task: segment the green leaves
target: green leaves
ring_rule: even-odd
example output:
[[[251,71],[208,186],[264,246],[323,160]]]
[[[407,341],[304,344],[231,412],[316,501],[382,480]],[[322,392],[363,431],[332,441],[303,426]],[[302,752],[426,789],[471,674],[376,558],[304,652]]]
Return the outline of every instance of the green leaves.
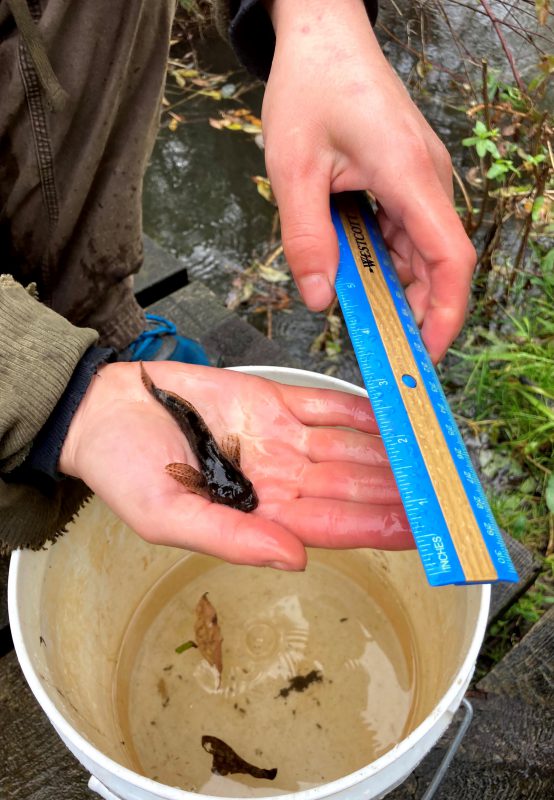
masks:
[[[501,156],[495,143],[494,140],[498,138],[500,134],[499,130],[496,128],[489,130],[483,122],[478,120],[475,125],[473,132],[474,136],[463,139],[462,144],[467,147],[475,147],[478,157],[483,158],[489,152],[493,158],[500,158]]]
[[[490,167],[486,174],[489,179],[496,179],[503,178],[507,173],[512,172],[519,175],[520,171],[516,168],[511,160],[498,157]]]
[[[495,127],[489,129],[481,120],[477,120],[473,129],[473,136],[462,139],[462,144],[467,147],[474,147],[479,158],[483,159],[488,155],[492,162],[486,172],[486,177],[490,180],[502,181],[510,173],[521,177],[521,170],[529,172],[537,169],[541,163],[545,161],[546,155],[543,151],[533,155],[527,153],[520,147],[505,138],[501,138],[500,129]],[[518,167],[513,159],[508,157],[510,155],[516,156],[522,161]],[[503,129],[502,136],[507,136],[507,129]],[[499,139],[501,151],[496,143]]]

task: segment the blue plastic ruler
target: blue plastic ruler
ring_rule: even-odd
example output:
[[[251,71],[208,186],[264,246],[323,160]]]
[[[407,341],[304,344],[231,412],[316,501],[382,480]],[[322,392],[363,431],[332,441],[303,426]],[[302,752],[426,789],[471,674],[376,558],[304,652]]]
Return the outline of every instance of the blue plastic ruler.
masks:
[[[332,197],[332,214],[339,241],[340,260],[336,283],[337,293],[364,381],[428,580],[432,586],[452,584],[504,581],[516,582],[518,577],[460,434],[388,253],[371,207],[363,193],[346,193]]]

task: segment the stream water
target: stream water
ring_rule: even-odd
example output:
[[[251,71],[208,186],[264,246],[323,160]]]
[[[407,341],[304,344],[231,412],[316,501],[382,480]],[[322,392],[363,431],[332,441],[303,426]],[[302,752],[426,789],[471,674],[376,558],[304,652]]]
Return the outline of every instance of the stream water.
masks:
[[[267,255],[275,209],[257,193],[252,176],[265,174],[264,156],[251,137],[239,132],[219,131],[209,126],[208,117],[217,117],[220,110],[247,106],[259,116],[263,89],[259,85],[236,101],[218,101],[200,96],[182,110],[187,120],[174,133],[165,128],[160,133],[145,181],[144,198],[144,231],[186,265],[190,279],[201,279],[225,302],[233,280],[258,257]],[[470,53],[477,68],[483,56],[510,81],[510,72],[503,52],[487,15],[451,2],[448,7],[450,29],[434,1],[420,7],[412,3],[382,0],[377,32],[389,59],[409,87],[420,108],[449,149],[462,173],[470,164],[469,155],[459,144],[472,127],[461,109],[461,95],[453,90],[453,82],[465,81],[461,56]],[[287,348],[299,365],[358,383],[362,382],[346,332],[343,333],[341,355],[332,361],[323,353],[310,354],[310,345],[323,328],[324,315],[307,312],[290,282],[291,305],[287,310],[273,313],[271,336]],[[502,31],[523,75],[538,61],[535,49],[507,26],[525,20],[532,27],[535,8],[524,0],[516,0],[510,5],[491,1],[491,6],[506,23]],[[235,71],[229,80],[236,83],[250,79],[238,69],[234,55],[220,39],[210,39],[197,43],[197,53],[201,66],[216,72]],[[426,60],[441,67],[430,71],[423,81],[418,74],[416,56],[398,44],[395,39],[418,51],[423,37]],[[237,311],[267,333],[267,317],[243,307]]]

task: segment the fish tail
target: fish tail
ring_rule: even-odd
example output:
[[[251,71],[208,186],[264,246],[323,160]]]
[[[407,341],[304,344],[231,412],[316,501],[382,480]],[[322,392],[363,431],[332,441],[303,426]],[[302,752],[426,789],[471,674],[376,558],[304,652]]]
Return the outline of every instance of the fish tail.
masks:
[[[156,391],[157,387],[154,384],[151,378],[148,374],[145,369],[142,361],[140,361],[141,376],[143,384],[148,391],[156,398]]]

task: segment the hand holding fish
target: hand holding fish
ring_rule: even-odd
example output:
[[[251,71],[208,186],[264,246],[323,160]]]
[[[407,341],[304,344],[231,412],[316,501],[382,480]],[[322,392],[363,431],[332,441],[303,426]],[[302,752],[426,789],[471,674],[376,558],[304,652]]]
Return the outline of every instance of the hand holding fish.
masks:
[[[382,53],[361,0],[265,0],[276,32],[276,50],[264,98],[262,118],[268,174],[279,206],[285,254],[307,305],[314,310],[322,310],[332,301],[339,250],[329,211],[329,193],[351,190],[369,190],[377,200],[382,231],[432,359],[439,360],[462,327],[476,255],[453,206],[452,169],[449,155],[414,103]]]
[[[368,400],[338,391],[287,386],[238,372],[167,362],[151,362],[145,367],[146,381],[138,363],[108,364],[94,377],[72,421],[59,459],[60,472],[83,479],[119,516],[147,541],[210,553],[231,562],[301,570],[306,564],[305,546],[344,548],[368,546],[385,549],[412,549],[413,540]],[[256,502],[241,506],[211,496],[202,480],[220,480],[217,470],[199,479],[196,487],[185,482],[202,472],[207,435],[215,440],[220,451],[241,471]],[[200,416],[205,429],[193,419],[192,424],[201,441],[192,447],[179,422],[152,393],[147,380],[164,392],[183,399],[186,409],[192,407]],[[180,466],[181,485],[167,466]]]

